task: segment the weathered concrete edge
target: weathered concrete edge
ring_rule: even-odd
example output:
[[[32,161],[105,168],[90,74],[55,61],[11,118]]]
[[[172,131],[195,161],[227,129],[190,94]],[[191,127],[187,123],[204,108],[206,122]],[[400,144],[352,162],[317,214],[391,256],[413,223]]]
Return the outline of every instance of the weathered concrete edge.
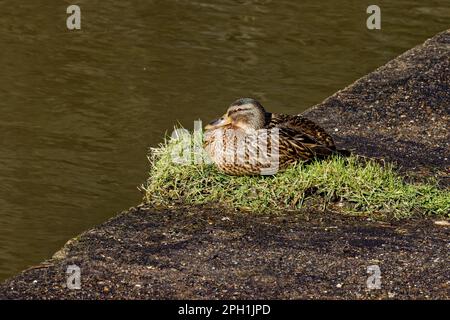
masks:
[[[446,30],[427,40],[423,43],[409,50],[329,97],[319,104],[307,110],[304,114],[318,122],[332,134],[340,147],[349,149],[360,155],[376,158],[381,158],[398,164],[402,172],[418,176],[433,176],[444,180],[444,184],[449,185],[450,165],[450,134],[448,130],[450,122],[450,30]],[[440,172],[440,176],[436,176],[436,171]]]

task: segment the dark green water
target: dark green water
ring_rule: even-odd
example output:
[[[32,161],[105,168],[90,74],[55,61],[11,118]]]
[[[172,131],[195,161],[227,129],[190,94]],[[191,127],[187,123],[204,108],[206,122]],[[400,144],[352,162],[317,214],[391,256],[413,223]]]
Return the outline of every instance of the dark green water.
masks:
[[[82,30],[69,32],[66,27],[66,8],[72,1],[26,0],[7,0],[0,4],[0,280],[47,258],[70,238],[140,201],[141,196],[136,187],[146,179],[148,165],[146,157],[147,148],[158,143],[177,121],[190,128],[195,119],[209,120],[222,113],[230,102],[241,96],[252,96],[261,100],[267,109],[279,112],[297,113],[313,105],[406,50],[450,26],[450,5],[449,1],[376,1],[382,11],[382,31],[369,31],[366,27],[366,8],[374,1],[249,1],[142,1],[80,0],[72,3],[80,5],[82,13]]]

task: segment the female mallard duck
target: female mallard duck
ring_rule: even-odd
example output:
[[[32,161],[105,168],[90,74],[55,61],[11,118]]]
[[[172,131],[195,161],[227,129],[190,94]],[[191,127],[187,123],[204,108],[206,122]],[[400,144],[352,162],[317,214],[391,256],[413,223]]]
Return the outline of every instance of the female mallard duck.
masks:
[[[226,113],[220,118],[209,123],[206,127],[204,145],[206,152],[219,169],[226,174],[237,175],[273,174],[289,165],[299,161],[306,162],[316,158],[323,158],[338,152],[331,136],[323,129],[310,120],[298,115],[286,115],[266,112],[262,105],[256,100],[249,98],[241,98],[231,104]]]

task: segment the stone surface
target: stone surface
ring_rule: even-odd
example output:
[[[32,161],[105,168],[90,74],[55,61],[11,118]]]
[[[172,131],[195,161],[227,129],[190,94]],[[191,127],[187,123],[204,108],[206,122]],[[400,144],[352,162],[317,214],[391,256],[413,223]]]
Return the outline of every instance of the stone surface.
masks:
[[[58,258],[24,272],[0,285],[0,298],[55,299],[207,299],[259,299],[344,298],[348,299],[387,298],[448,299],[450,287],[448,245],[450,229],[427,219],[385,222],[376,222],[359,217],[350,217],[334,213],[313,211],[276,215],[259,215],[227,212],[217,208],[193,207],[163,209],[141,206],[116,217],[96,228],[87,232],[66,246]],[[67,266],[76,264],[81,269],[81,290],[66,289]],[[369,290],[367,286],[368,277],[367,268],[376,264],[381,270],[381,288]]]
[[[330,97],[320,104],[307,111],[305,115],[323,125],[334,137],[339,147],[350,150],[357,154],[384,159],[397,163],[403,172],[413,177],[436,176],[448,187],[450,180],[450,31],[446,31],[430,39],[423,44],[410,50]]]

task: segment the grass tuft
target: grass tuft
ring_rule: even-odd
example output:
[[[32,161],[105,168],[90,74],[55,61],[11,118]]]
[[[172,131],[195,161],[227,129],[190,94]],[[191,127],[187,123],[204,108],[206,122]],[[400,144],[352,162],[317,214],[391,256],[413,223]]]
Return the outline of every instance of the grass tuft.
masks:
[[[435,182],[431,180],[426,184],[410,184],[405,182],[395,171],[391,164],[380,164],[372,160],[364,160],[356,156],[342,158],[337,156],[321,161],[315,161],[309,164],[298,164],[272,176],[246,176],[238,177],[222,174],[212,164],[177,164],[172,161],[172,153],[177,146],[177,141],[168,139],[162,145],[152,150],[150,176],[145,186],[145,202],[160,205],[187,204],[218,204],[237,209],[257,212],[297,210],[305,206],[318,206],[323,209],[331,207],[350,214],[381,216],[392,216],[396,218],[408,217],[415,214],[426,215],[436,215],[450,217],[450,191],[438,189]]]

